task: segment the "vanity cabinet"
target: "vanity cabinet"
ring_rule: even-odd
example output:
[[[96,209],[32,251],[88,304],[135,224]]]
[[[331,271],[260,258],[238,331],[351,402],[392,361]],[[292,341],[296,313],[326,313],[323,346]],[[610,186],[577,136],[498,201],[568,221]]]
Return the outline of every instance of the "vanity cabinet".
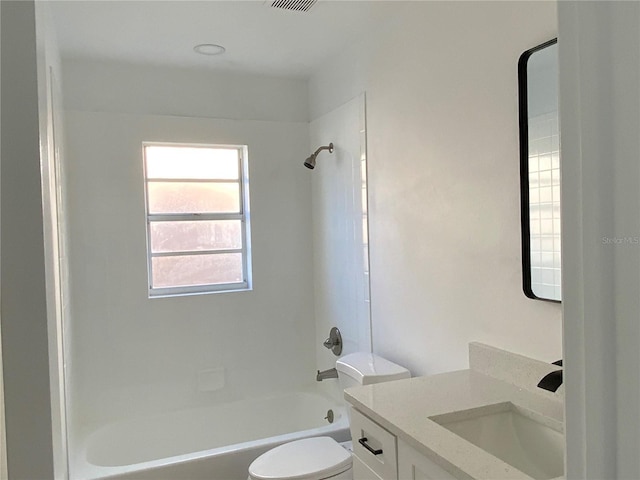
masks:
[[[397,437],[355,409],[351,409],[351,430],[354,455],[378,477],[384,480],[398,480],[397,463]],[[354,480],[358,479],[354,472]]]
[[[418,452],[403,441],[398,439],[398,477],[402,480],[455,480],[455,477]]]
[[[379,476],[364,463],[358,456],[354,455],[353,458],[353,480],[384,480]]]
[[[351,408],[351,431],[353,443],[353,480],[455,480],[455,477],[450,474],[390,432],[354,408]]]

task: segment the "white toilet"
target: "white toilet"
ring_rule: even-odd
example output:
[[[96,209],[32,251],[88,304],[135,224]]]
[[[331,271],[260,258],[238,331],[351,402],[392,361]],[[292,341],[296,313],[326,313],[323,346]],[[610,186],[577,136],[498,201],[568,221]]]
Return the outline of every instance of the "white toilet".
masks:
[[[268,451],[253,461],[249,468],[249,480],[321,480],[325,479],[338,480],[352,480],[352,460],[350,452],[330,437],[314,437],[283,444]],[[337,360],[336,367],[341,388],[378,383],[411,377],[408,370],[374,354],[360,352],[347,355]]]

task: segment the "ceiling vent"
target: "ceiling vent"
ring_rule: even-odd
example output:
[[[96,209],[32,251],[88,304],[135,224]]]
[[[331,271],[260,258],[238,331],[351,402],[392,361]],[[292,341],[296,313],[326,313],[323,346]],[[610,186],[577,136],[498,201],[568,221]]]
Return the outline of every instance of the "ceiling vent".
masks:
[[[270,7],[275,8],[293,11],[302,12],[307,12],[316,4],[318,0],[271,0],[267,2]]]

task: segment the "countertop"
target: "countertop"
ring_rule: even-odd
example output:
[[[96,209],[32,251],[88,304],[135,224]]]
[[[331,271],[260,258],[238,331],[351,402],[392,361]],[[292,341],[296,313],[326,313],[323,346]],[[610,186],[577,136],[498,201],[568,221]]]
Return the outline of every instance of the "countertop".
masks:
[[[560,425],[563,421],[563,398],[554,398],[481,373],[475,370],[462,370],[453,372],[346,389],[344,398],[356,408],[457,478],[490,479],[501,480],[530,479],[532,478],[451,432],[428,417],[505,402],[511,402],[541,415]]]

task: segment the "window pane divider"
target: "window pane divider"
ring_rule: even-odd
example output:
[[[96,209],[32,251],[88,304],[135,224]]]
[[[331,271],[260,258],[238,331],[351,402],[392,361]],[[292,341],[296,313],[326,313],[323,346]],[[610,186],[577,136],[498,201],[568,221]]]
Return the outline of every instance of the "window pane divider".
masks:
[[[238,248],[234,249],[227,249],[205,250],[194,250],[182,251],[160,252],[152,252],[150,257],[164,257],[187,256],[207,255],[218,254],[224,254],[241,253],[243,252],[242,248]]]
[[[238,213],[183,213],[179,214],[148,214],[148,222],[186,221],[205,221],[228,220],[243,220],[243,213]]]
[[[238,184],[241,180],[237,179],[201,178],[156,178],[147,178],[148,183],[153,183],[157,182],[162,183],[217,183],[234,184]]]

